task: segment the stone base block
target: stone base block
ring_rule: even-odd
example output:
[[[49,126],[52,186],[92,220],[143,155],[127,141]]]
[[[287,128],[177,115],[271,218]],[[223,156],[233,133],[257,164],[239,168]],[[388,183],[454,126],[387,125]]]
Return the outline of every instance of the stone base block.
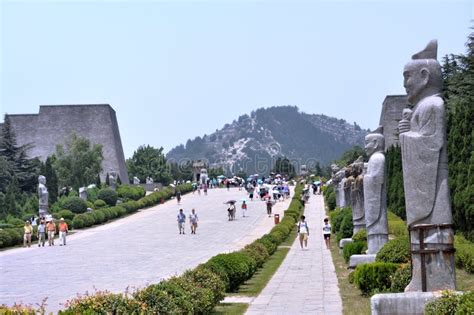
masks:
[[[352,238],[344,238],[340,240],[339,244],[339,248],[342,249],[343,249],[344,245],[348,243],[352,243],[353,242]]]
[[[362,264],[368,263],[375,262],[375,257],[377,256],[373,254],[369,254],[367,255],[354,255],[350,256],[349,267],[350,268],[355,268],[357,265]]]
[[[381,294],[377,294],[371,297],[371,315],[404,315],[408,314],[415,315],[423,315],[425,306],[429,302],[437,298],[441,297],[441,290],[436,292],[409,292],[403,293]]]

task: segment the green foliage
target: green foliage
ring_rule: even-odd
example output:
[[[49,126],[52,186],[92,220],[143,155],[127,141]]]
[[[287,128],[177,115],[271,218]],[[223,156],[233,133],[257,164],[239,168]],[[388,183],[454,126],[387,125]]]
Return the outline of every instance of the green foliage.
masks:
[[[252,268],[255,264],[254,260],[248,256],[240,252],[234,252],[227,254],[220,254],[211,258],[206,264],[209,265],[216,265],[223,269],[226,273],[228,277],[229,281],[229,290],[232,292],[236,290],[240,284],[249,279],[252,274]]]
[[[352,216],[352,212],[350,208],[346,207],[347,208],[338,208],[334,211],[330,212],[330,217],[332,226],[332,230],[334,233],[338,232],[341,228],[342,220],[343,222],[344,217],[349,216],[353,217]]]
[[[106,207],[107,207],[107,206],[106,202],[100,199],[98,199],[94,201],[94,209],[100,209]]]
[[[76,214],[83,213],[87,211],[87,202],[79,197],[67,197],[66,199],[61,201],[61,205],[63,209],[66,209],[71,211]]]
[[[140,314],[142,304],[125,294],[114,294],[107,291],[98,291],[91,295],[78,296],[69,301],[66,305],[66,309],[57,314],[64,315],[87,314]]]
[[[225,288],[225,284],[220,277],[216,273],[212,272],[205,268],[199,267],[192,270],[186,271],[182,276],[187,279],[192,283],[203,288],[206,288],[212,291],[213,296],[213,300],[215,304],[219,303],[224,297]]]
[[[408,237],[408,231],[406,223],[399,217],[392,212],[388,210],[388,222],[389,234],[393,235],[397,237],[404,236]]]
[[[350,212],[345,212],[339,229],[336,234],[337,239],[338,243],[341,239],[346,238],[350,238],[353,234],[353,228],[352,213]]]
[[[407,237],[398,237],[385,243],[383,247],[379,251],[376,256],[376,262],[399,263],[408,263],[410,260],[410,246],[409,241]]]
[[[287,157],[278,157],[272,169],[272,172],[279,174],[288,178],[294,178],[296,175],[295,167],[294,166]]]
[[[350,261],[350,256],[355,255],[362,254],[365,248],[366,249],[367,247],[366,242],[362,241],[354,241],[356,242],[346,243],[343,248],[343,256],[346,262],[346,263]]]
[[[103,159],[102,149],[102,145],[96,144],[92,144],[88,139],[80,137],[73,133],[70,138],[66,140],[65,144],[58,144],[56,147],[56,151],[55,155],[56,159],[53,164],[55,170],[58,176],[58,182],[61,187],[72,187],[76,190],[95,182],[97,176],[102,170],[101,164]]]
[[[353,241],[356,242],[360,241],[365,242],[367,242],[367,230],[363,229],[362,229],[358,231],[352,236]]]
[[[455,257],[455,262],[457,267],[465,269],[469,273],[474,273],[474,244],[470,242],[460,235],[455,235],[455,250],[456,248]]]
[[[136,186],[122,185],[117,188],[117,191],[118,197],[127,200],[138,200],[143,197],[145,196],[145,189],[140,186]]]
[[[42,163],[41,168],[41,174],[45,176],[46,178],[46,186],[48,190],[49,198],[48,196],[49,202],[49,204],[52,204],[57,201],[58,197],[59,188],[58,184],[58,180],[56,172],[53,168],[53,165],[55,157],[53,155],[52,157],[48,157],[45,162],[46,163]]]
[[[448,291],[444,291],[441,298],[436,299],[426,304],[425,309],[425,315],[436,315],[440,314],[447,315],[468,315],[474,313],[474,291],[469,291],[462,294],[458,294],[454,292]]]
[[[357,266],[354,272],[354,283],[361,291],[365,295],[371,295],[382,292],[386,292],[390,289],[391,285],[391,277],[400,266],[397,264],[380,262],[371,263],[363,264]]]
[[[349,150],[345,151],[342,155],[340,159],[334,162],[338,165],[343,165],[343,166],[351,164],[361,156],[363,157],[364,161],[367,161],[367,155],[364,149],[359,146],[354,146]]]
[[[390,292],[396,293],[400,292],[404,292],[405,287],[408,286],[408,285],[411,280],[411,268],[410,264],[402,264],[391,277],[391,283]]]
[[[387,209],[403,219],[406,219],[405,200],[404,195],[403,176],[402,165],[401,148],[398,146],[392,146],[387,150],[386,155],[387,189]]]
[[[97,199],[103,200],[107,205],[111,206],[115,206],[116,203],[118,198],[118,195],[116,191],[110,188],[104,188],[100,190],[97,197],[99,198]]]
[[[155,182],[159,182],[164,185],[168,185],[172,179],[170,171],[167,165],[166,159],[162,147],[156,148],[148,145],[146,146],[140,146],[134,153],[132,157],[126,161],[129,177],[132,178],[135,176],[139,178],[141,182],[145,182],[147,176],[151,176]]]
[[[325,187],[323,192],[325,200],[327,206],[330,211],[334,210],[336,207],[336,196],[334,188],[334,185],[325,186]]]
[[[53,213],[53,217],[56,219],[64,218],[66,220],[73,220],[73,219],[75,215],[76,214],[69,210],[64,209],[66,210],[62,210],[56,213]]]

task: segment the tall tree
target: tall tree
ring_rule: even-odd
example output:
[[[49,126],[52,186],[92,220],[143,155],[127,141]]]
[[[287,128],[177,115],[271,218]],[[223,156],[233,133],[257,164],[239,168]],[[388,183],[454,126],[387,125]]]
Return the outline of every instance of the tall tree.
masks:
[[[155,148],[149,145],[146,146],[142,145],[136,150],[131,158],[127,160],[127,166],[130,179],[135,176],[139,178],[141,182],[145,182],[147,176],[151,176],[155,182],[159,182],[165,185],[169,184],[172,178],[166,160],[162,147],[158,148]]]
[[[96,181],[96,177],[102,170],[101,164],[103,159],[102,149],[102,145],[98,144],[92,144],[88,139],[80,137],[73,133],[70,138],[66,140],[65,144],[58,144],[56,147],[56,159],[53,165],[58,177],[58,180],[60,187],[72,187],[76,190],[80,187],[88,185]]]
[[[406,214],[404,193],[403,178],[402,164],[401,149],[399,146],[392,146],[387,150],[386,155],[387,184],[387,208],[391,211],[396,214],[403,219],[406,219]]]
[[[292,178],[296,176],[296,173],[294,165],[292,164],[288,158],[284,157],[278,157],[272,170],[272,172],[283,175],[289,178]]]
[[[41,172],[46,178],[46,186],[48,190],[49,196],[49,204],[52,204],[57,201],[59,190],[58,182],[58,178],[56,172],[53,167],[54,162],[56,158],[55,158],[54,154],[53,156],[47,158],[45,162],[46,163],[43,163],[41,168]]]

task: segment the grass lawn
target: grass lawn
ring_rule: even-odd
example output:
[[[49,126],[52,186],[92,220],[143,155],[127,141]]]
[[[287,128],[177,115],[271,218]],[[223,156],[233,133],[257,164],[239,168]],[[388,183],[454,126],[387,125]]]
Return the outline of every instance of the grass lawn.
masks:
[[[237,315],[244,314],[248,308],[249,304],[241,303],[220,303],[219,305],[215,307],[213,312],[210,314],[214,315],[229,314],[233,315]]]
[[[460,291],[470,291],[474,290],[474,274],[470,274],[465,271],[460,269],[456,269],[456,284],[457,288],[456,289]]]

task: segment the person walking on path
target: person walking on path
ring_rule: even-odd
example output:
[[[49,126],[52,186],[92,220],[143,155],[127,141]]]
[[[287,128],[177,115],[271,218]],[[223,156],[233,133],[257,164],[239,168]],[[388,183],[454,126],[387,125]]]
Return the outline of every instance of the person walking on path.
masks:
[[[247,205],[245,200],[243,200],[242,203],[241,207],[242,211],[243,217],[246,217]]]
[[[68,232],[68,226],[66,222],[65,223],[64,218],[61,218],[58,226],[59,230],[59,236],[60,246],[66,245],[66,236]]]
[[[40,247],[40,246],[44,247],[46,236],[46,226],[44,221],[42,220],[41,220],[37,230],[38,243],[38,247]]]
[[[31,237],[33,232],[33,228],[28,219],[26,222],[25,220],[24,231],[24,247],[30,247],[31,245]]]
[[[185,227],[184,227],[186,219],[186,215],[184,214],[183,209],[180,209],[177,218],[178,226],[179,230],[179,234],[185,234]]]
[[[180,190],[177,190],[176,195],[178,205],[180,205],[181,198],[181,194]]]
[[[54,238],[56,230],[56,226],[53,220],[52,219],[47,223],[46,227],[48,235],[48,242],[49,246],[54,246]]]
[[[325,218],[324,220],[323,231],[323,235],[325,242],[327,250],[328,249],[330,249],[330,242],[331,230],[331,226],[328,221],[328,218]]]
[[[307,222],[305,221],[305,217],[306,216],[302,215],[299,222],[297,223],[298,229],[299,238],[301,249],[303,249],[303,245],[304,243],[304,247],[307,248],[308,239],[309,235],[309,228]]]
[[[191,227],[191,234],[196,234],[196,230],[198,225],[198,217],[196,213],[195,214],[195,210],[193,207],[192,212],[189,216],[190,223]]]
[[[268,217],[271,217],[272,213],[272,208],[273,204],[270,198],[269,198],[266,204],[267,211]]]
[[[249,198],[252,202],[253,201],[254,193],[254,187],[252,186],[249,190]]]

